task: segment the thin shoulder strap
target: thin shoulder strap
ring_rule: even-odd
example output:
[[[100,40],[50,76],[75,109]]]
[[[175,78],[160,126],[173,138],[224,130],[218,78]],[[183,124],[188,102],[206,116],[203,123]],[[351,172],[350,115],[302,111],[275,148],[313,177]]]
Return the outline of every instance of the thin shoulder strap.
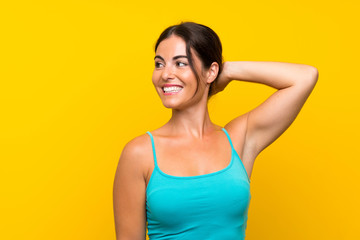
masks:
[[[248,176],[247,171],[240,157],[237,153],[234,147],[233,146],[231,139],[228,133],[225,128],[222,128],[222,129],[226,134],[231,146],[233,150],[239,158],[241,165],[244,171],[244,175],[245,174],[248,181],[250,184],[250,180]]]
[[[152,145],[153,155],[155,167],[157,167],[157,160],[154,141],[152,134],[148,131],[146,133],[150,136]]]
[[[222,129],[225,133],[226,134],[229,141],[232,149],[235,150],[230,137],[228,133],[225,128],[222,128]]]

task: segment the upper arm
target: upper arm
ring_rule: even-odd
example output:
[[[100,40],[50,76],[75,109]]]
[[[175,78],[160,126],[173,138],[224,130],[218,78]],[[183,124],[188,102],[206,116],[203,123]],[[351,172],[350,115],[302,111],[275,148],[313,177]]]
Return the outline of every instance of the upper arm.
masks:
[[[247,122],[247,128],[246,141],[248,146],[255,155],[259,154],[264,149],[279,137],[291,124],[295,119],[310,94],[316,83],[318,76],[318,70],[314,67],[308,67],[309,71],[296,81],[296,84],[290,87],[278,90],[274,93],[265,101],[257,107],[248,113]]]
[[[235,139],[238,139],[241,144],[241,152],[246,163],[247,160],[249,166],[251,166],[257,155],[279,137],[291,124],[295,119],[315,85],[318,77],[318,70],[314,67],[309,67],[307,74],[303,75],[297,80],[295,85],[277,91],[256,108],[234,119],[227,124],[228,128],[232,130]]]
[[[141,154],[141,147],[135,139],[126,144],[121,154],[118,164],[114,180],[113,189],[113,201],[116,235],[118,240],[145,240],[146,236],[146,221],[145,198],[145,190],[144,167]]]

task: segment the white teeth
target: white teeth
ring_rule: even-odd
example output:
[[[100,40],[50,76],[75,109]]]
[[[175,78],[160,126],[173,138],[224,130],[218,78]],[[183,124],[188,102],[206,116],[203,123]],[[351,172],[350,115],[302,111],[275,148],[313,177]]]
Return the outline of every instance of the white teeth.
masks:
[[[171,92],[177,92],[181,90],[182,88],[183,87],[174,86],[172,87],[163,87],[163,89],[166,93]]]

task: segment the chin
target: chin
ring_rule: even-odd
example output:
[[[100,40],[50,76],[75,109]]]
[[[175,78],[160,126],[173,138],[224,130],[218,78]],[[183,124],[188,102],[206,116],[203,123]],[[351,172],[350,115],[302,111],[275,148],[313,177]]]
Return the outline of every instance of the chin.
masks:
[[[163,104],[165,108],[172,109],[178,109],[178,106],[176,105]]]
[[[171,109],[181,109],[181,106],[180,105],[175,103],[163,102],[163,106],[166,108]]]

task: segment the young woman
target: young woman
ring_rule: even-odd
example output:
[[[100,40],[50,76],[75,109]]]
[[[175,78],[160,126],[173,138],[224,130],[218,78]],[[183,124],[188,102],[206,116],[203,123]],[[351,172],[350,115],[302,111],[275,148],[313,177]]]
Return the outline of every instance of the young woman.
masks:
[[[318,72],[316,68],[308,65],[278,62],[255,62],[251,61],[223,62],[221,43],[216,33],[206,26],[190,22],[168,27],[160,36],[155,47],[155,66],[152,79],[156,91],[160,97],[164,106],[172,109],[172,117],[166,124],[157,129],[134,138],[126,144],[121,154],[114,181],[114,211],[117,240],[145,240],[147,222],[148,234],[151,240],[164,239],[210,240],[239,240],[245,238],[247,215],[250,199],[250,179],[255,159],[259,153],[280,136],[294,120],[317,82]],[[207,104],[210,97],[224,89],[233,80],[261,83],[277,89],[269,98],[256,108],[233,119],[223,127],[215,124],[210,120]]]

